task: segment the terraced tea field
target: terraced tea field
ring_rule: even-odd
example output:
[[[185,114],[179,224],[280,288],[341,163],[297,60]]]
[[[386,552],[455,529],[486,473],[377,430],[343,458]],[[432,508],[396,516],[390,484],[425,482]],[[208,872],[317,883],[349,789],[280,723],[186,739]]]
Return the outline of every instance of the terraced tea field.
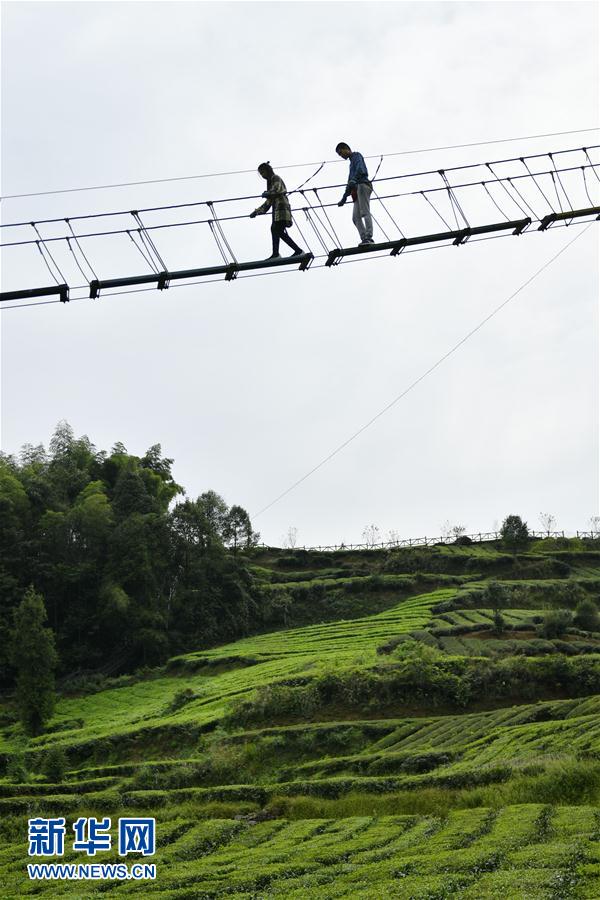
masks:
[[[600,634],[572,627],[554,640],[539,636],[547,613],[586,597],[597,601],[600,588],[600,551],[577,544],[538,541],[528,553],[514,558],[491,545],[435,548],[411,552],[305,555],[262,551],[249,561],[258,577],[285,602],[290,620],[311,614],[313,623],[250,636],[235,643],[174,657],[162,668],[104,685],[103,689],[62,696],[46,734],[26,741],[8,699],[1,706],[0,755],[5,767],[0,783],[0,893],[2,900],[31,895],[86,897],[134,894],[175,898],[424,898],[600,898],[600,670]],[[79,817],[152,816],[157,819],[156,880],[141,882],[30,882],[27,877],[27,819],[65,816],[68,828]],[[63,778],[54,783],[43,775],[44,759],[51,748],[63,748],[69,761]],[[492,578],[504,586],[503,633],[499,633],[486,592]],[[351,609],[355,598],[357,616],[330,620],[335,603]],[[59,862],[89,863],[86,854],[68,848]],[[93,862],[119,862],[113,850],[98,852]]]
[[[80,883],[61,883],[60,896],[87,897],[117,894],[169,898],[232,898],[283,897],[299,899],[309,897],[345,898],[358,896],[370,900],[385,898],[426,898],[458,896],[470,900],[505,897],[517,898],[564,897],[596,898],[600,863],[600,840],[598,811],[590,807],[567,808],[534,805],[505,808],[499,812],[483,809],[454,812],[447,816],[367,816],[338,819],[277,820],[254,825],[223,819],[199,823],[192,817],[172,819],[163,829],[163,839],[156,855],[157,880],[141,884],[130,881],[111,889],[88,882],[82,895]],[[22,850],[13,846],[2,852],[3,896],[8,900],[33,893],[40,896],[57,897],[56,884],[36,882],[33,889],[21,880]],[[76,862],[76,853],[64,856],[64,862]]]

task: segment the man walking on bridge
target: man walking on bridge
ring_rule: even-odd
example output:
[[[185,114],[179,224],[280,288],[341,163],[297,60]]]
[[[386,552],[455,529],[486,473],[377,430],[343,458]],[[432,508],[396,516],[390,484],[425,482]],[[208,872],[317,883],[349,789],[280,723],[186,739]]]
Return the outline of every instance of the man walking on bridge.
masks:
[[[352,152],[348,144],[341,142],[336,146],[336,152],[341,158],[350,160],[350,166],[348,182],[343,196],[337,206],[344,206],[349,195],[353,198],[353,222],[357,229],[361,238],[359,246],[373,244],[373,226],[370,211],[370,197],[372,190],[372,185],[368,177],[368,171],[362,154],[357,151]]]
[[[279,246],[280,239],[294,250],[292,257],[303,255],[305,251],[300,248],[287,233],[287,229],[293,225],[290,205],[287,195],[286,187],[280,176],[276,175],[268,162],[259,164],[258,172],[267,182],[267,190],[261,195],[266,201],[250,214],[251,218],[265,213],[272,208],[272,223],[271,227],[272,241],[272,253],[269,259],[280,259]]]

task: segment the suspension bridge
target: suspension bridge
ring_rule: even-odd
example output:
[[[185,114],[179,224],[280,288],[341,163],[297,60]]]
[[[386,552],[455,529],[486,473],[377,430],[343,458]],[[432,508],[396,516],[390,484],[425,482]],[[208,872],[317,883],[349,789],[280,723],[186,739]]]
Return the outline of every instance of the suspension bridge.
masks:
[[[294,222],[306,250],[302,255],[276,259],[240,260],[234,248],[255,225],[249,221],[250,204],[261,197],[250,195],[110,212],[7,223],[0,226],[4,253],[24,253],[28,271],[33,273],[33,253],[50,277],[45,284],[33,283],[0,293],[0,301],[26,305],[22,301],[36,301],[33,305],[145,290],[166,290],[176,283],[192,285],[297,270],[334,267],[359,260],[398,256],[435,247],[462,246],[476,241],[541,232],[600,220],[599,145],[589,146],[410,173],[380,175],[383,155],[374,175],[371,209],[378,232],[376,243],[360,246],[345,246],[337,231],[348,210],[337,211],[337,201],[345,183],[308,186],[324,168],[325,162],[303,183],[289,192]],[[192,242],[194,256],[206,256],[205,266],[180,268],[165,261]],[[117,257],[132,268],[120,275],[114,261]],[[133,267],[133,258],[140,260],[137,272]]]

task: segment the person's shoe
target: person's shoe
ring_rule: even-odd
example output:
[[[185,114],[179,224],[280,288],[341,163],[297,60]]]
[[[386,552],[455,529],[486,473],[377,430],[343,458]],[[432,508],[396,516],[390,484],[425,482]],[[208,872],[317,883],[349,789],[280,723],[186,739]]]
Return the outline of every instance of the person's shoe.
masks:
[[[358,246],[364,246],[372,242],[365,238],[360,241]]]
[[[374,238],[366,238],[365,241],[365,243],[369,244],[373,244],[375,243],[373,239]]]
[[[305,255],[305,251],[299,248],[292,253],[289,258],[293,258],[299,256]]]
[[[271,254],[270,256],[266,258],[267,260],[272,259],[279,259],[281,258],[281,254],[277,253],[278,254]]]

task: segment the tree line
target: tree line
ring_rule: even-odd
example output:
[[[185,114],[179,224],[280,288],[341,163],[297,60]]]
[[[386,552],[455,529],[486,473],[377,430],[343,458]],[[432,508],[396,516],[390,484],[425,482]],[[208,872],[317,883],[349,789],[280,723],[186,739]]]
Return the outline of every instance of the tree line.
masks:
[[[97,450],[86,435],[77,439],[67,422],[60,422],[48,447],[25,445],[18,456],[0,453],[0,687],[12,688],[26,658],[30,667],[42,664],[41,656],[56,654],[53,667],[59,675],[95,670],[115,675],[162,663],[171,655],[239,637],[260,623],[263,599],[239,551],[254,545],[258,539],[246,510],[237,505],[230,506],[212,489],[192,500],[174,480],[171,469],[173,460],[164,457],[158,443],[141,456],[133,455],[119,442],[109,452]],[[27,653],[34,631],[38,636],[38,650]]]

